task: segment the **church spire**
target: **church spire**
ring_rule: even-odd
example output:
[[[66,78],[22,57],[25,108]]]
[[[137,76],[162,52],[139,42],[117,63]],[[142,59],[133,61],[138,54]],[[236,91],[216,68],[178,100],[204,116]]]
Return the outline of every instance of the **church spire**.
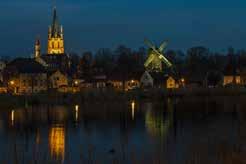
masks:
[[[64,40],[63,29],[61,25],[59,23],[58,18],[57,11],[56,7],[53,8],[53,12],[52,23],[50,27],[49,25],[48,36],[48,54],[64,54]]]
[[[54,7],[53,12],[53,17],[51,29],[51,33],[52,37],[56,37],[60,36],[61,33],[60,28],[59,21],[58,20],[56,7]]]

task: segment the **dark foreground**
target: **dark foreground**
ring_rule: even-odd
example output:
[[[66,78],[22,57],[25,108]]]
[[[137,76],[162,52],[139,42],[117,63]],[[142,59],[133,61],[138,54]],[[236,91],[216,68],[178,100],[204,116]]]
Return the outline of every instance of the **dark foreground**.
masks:
[[[117,102],[112,101],[108,102],[74,104],[70,106],[53,106],[41,105],[33,107],[21,108],[9,108],[0,110],[0,164],[11,163],[17,164],[49,164],[53,163],[66,164],[88,163],[92,164],[97,163],[134,163],[145,164],[155,163],[178,164],[222,164],[245,163],[246,159],[246,112],[245,108],[246,104],[245,97],[236,98],[231,97],[203,98],[188,98],[164,99],[160,101],[138,101],[134,100]]]
[[[35,105],[44,105],[42,104],[51,105],[68,105],[73,104],[101,102],[101,103],[108,102],[118,102],[135,100],[142,101],[146,100],[153,101],[162,102],[163,100],[168,98],[177,99],[189,98],[189,99],[209,97],[215,99],[218,97],[229,97],[238,98],[246,96],[246,88],[242,87],[233,87],[229,88],[191,88],[169,89],[170,90],[164,89],[157,89],[159,88],[151,89],[141,89],[133,90],[126,92],[117,91],[110,89],[85,89],[80,92],[72,93],[47,92],[35,94],[23,95],[0,94],[0,107],[4,108],[23,107],[27,107]]]

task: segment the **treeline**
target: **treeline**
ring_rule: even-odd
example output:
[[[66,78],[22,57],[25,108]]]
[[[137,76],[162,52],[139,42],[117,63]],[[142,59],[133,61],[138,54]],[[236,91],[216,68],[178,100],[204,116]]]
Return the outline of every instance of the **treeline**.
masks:
[[[201,78],[205,76],[210,72],[217,72],[224,73],[225,71],[236,72],[243,69],[246,65],[246,51],[244,50],[235,51],[233,48],[229,48],[226,53],[212,52],[208,48],[204,47],[194,47],[189,49],[185,52],[181,51],[169,50],[165,51],[165,55],[175,67],[175,68],[179,73],[180,75],[192,78]],[[92,74],[96,72],[102,72],[106,74],[110,74],[116,72],[119,74],[125,74],[131,72],[136,72],[144,70],[144,63],[147,57],[148,53],[148,49],[142,48],[137,49],[139,50],[133,50],[125,46],[120,46],[114,50],[108,49],[100,49],[95,53],[90,52],[86,52],[81,55],[73,53],[71,55],[72,62],[71,64],[72,70],[78,74],[76,75],[87,75]],[[164,73],[166,69],[164,65],[163,69]]]
[[[143,65],[146,59],[147,55],[147,50],[144,48],[140,48],[137,50],[133,50],[125,46],[120,46],[114,50],[109,49],[105,48],[100,49],[95,53],[89,52],[85,52],[81,55],[75,54],[77,53],[72,53],[70,54],[71,60],[71,66],[73,71],[76,75],[77,76],[84,76],[82,77],[88,76],[94,74],[104,73],[105,74],[113,74],[124,75],[130,72],[139,72],[144,70],[144,65]]]
[[[131,72],[141,72],[145,70],[144,63],[147,58],[149,50],[143,47],[136,50],[134,50],[123,45],[120,45],[114,50],[106,48],[100,48],[97,52],[93,53],[88,51],[81,54],[73,53],[69,54],[71,60],[70,65],[71,70],[70,74],[75,77],[83,77],[101,73],[108,74],[114,74],[125,75]],[[179,75],[186,77],[190,79],[200,79],[205,77],[208,73],[212,72],[216,72],[222,74],[228,71],[235,74],[240,71],[243,71],[246,66],[246,50],[235,50],[232,48],[228,48],[228,51],[224,53],[218,52],[211,52],[208,48],[200,46],[191,48],[186,51],[174,50],[169,50],[165,51],[165,55],[175,67]],[[9,61],[11,60],[10,57],[1,57],[2,60]],[[164,72],[168,70],[166,68],[164,64],[163,70]]]

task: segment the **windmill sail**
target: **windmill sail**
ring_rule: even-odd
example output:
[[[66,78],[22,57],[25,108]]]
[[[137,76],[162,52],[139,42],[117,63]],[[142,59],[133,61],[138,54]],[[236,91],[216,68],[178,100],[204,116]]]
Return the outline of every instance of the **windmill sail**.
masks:
[[[160,45],[159,50],[159,52],[163,52],[164,50],[167,46],[168,42],[166,41],[165,41]]]
[[[167,41],[163,42],[157,50],[156,46],[153,43],[146,39],[145,38],[145,43],[150,49],[150,51],[147,59],[144,65],[147,69],[154,71],[162,72],[162,62],[164,62],[168,68],[172,66],[172,63],[166,58],[165,57],[162,52],[166,48],[167,44]]]

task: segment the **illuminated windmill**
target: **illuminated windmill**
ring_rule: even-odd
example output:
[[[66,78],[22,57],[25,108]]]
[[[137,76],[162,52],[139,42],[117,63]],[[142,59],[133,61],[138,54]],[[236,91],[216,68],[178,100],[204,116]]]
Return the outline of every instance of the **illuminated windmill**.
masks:
[[[167,45],[167,41],[165,41],[161,44],[159,48],[158,48],[152,43],[149,40],[145,39],[145,43],[149,48],[150,49],[149,52],[148,57],[145,63],[144,64],[145,68],[150,71],[161,72],[162,70],[162,64],[165,63],[167,67],[172,67],[172,63],[168,61],[168,59],[164,57],[164,56],[163,52]]]

